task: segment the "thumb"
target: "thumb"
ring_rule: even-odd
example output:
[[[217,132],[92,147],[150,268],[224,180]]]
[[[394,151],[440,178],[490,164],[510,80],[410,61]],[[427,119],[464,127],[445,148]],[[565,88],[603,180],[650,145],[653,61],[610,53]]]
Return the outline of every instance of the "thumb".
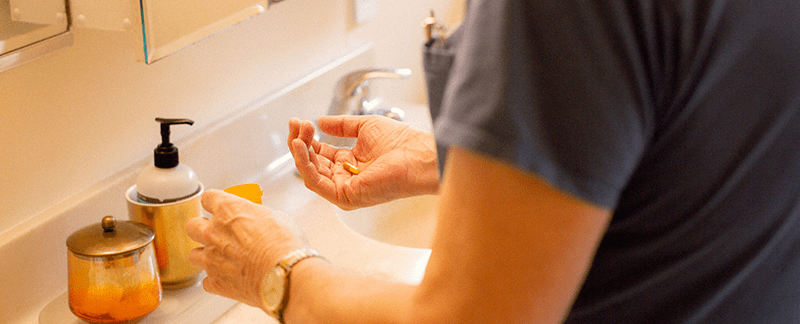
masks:
[[[371,116],[357,116],[342,115],[338,116],[323,116],[318,119],[317,124],[321,131],[329,135],[339,137],[348,137],[353,138],[358,137],[360,128],[364,125]]]

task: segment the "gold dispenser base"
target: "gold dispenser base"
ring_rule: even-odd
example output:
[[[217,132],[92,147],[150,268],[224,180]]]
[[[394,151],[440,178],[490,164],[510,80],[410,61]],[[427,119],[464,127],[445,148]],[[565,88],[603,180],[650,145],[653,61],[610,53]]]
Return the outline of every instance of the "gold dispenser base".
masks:
[[[190,286],[198,280],[201,270],[193,267],[189,261],[189,252],[193,249],[202,245],[190,239],[186,233],[186,225],[189,219],[203,215],[203,210],[200,199],[205,189],[201,182],[200,189],[195,195],[176,202],[160,204],[143,203],[138,201],[136,188],[135,184],[125,192],[130,220],[146,224],[154,230],[155,234],[154,245],[162,286],[166,289],[176,289]]]

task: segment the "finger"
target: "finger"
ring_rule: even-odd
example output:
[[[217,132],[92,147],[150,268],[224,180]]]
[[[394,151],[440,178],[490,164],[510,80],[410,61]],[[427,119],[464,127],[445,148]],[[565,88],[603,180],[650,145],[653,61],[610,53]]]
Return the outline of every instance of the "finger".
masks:
[[[244,297],[237,287],[233,287],[223,278],[212,276],[207,276],[202,282],[203,289],[209,293],[226,297],[238,300],[252,305],[254,303],[251,301],[245,300]]]
[[[288,140],[288,144],[287,144],[290,151],[290,152],[297,163],[298,158],[303,154],[302,150],[306,150],[307,152],[307,147],[306,149],[304,144],[303,147],[305,148],[296,149],[296,148],[292,143],[296,140],[300,140],[302,143],[302,140],[298,138],[299,132],[299,126],[295,131],[294,129],[294,134],[291,134],[292,130],[290,130],[290,134]]]
[[[329,178],[331,174],[330,170],[333,164],[331,160],[314,152],[314,150],[301,140],[298,138],[295,144],[291,144],[290,149],[295,159],[295,164],[299,171],[303,168],[307,168],[306,164],[310,162],[314,167],[317,173],[319,173],[323,176]]]
[[[191,219],[187,222],[186,227],[186,232],[189,238],[203,245],[206,245],[210,242],[207,242],[205,234],[208,229],[210,225],[210,221],[203,217],[199,216]]]
[[[310,121],[302,121],[297,120],[298,125],[294,137],[303,141],[307,147],[306,150],[311,149],[311,153],[315,153],[320,154],[325,153],[325,157],[329,160],[333,160],[333,155],[336,149],[333,148],[327,145],[323,145],[314,139],[315,127]],[[320,163],[314,154],[310,154],[310,161],[319,167]],[[292,148],[291,139],[289,145],[291,150]],[[328,167],[327,163],[325,166]]]
[[[358,137],[359,131],[362,125],[369,120],[373,116],[348,116],[342,115],[340,116],[322,116],[317,120],[317,124],[321,131],[332,136],[343,137],[352,137],[350,138]]]
[[[310,147],[313,141],[314,141],[313,136],[315,132],[315,128],[313,124],[309,121],[302,121],[300,126],[298,132],[297,138],[301,139],[305,143]]]
[[[291,143],[292,147],[291,151],[295,160],[295,165],[298,171],[305,180],[320,173],[321,166],[319,165],[319,161],[314,153],[310,152],[308,148],[302,140],[296,139]]]
[[[216,287],[212,282],[213,279],[210,277],[206,277],[202,282],[203,289],[207,292],[210,293],[214,294],[218,294],[219,292],[216,288]]]
[[[291,141],[296,138],[298,137],[300,130],[301,126],[301,122],[300,120],[295,118],[291,118],[289,121],[289,133],[287,142],[287,146],[291,147]]]
[[[310,162],[314,165],[315,165],[318,171],[320,170],[322,161],[320,161],[323,157],[318,156],[318,154],[314,151],[313,147],[308,147],[306,150]],[[327,161],[322,160],[326,163]]]
[[[307,146],[301,139],[297,138],[289,142],[289,147],[296,166],[299,171],[307,167],[307,164],[311,163],[310,158],[310,153]]]
[[[207,189],[201,197],[201,204],[205,210],[212,214],[216,214],[216,210],[217,210],[221,200],[224,198],[223,192],[219,190],[213,189]]]
[[[206,267],[207,262],[205,262],[204,247],[200,247],[190,250],[189,257],[190,264],[196,268],[202,270],[207,270],[207,265]]]
[[[325,144],[319,143],[318,147],[314,147],[314,152],[330,161],[335,161],[337,155],[342,151],[347,149],[342,149]]]
[[[319,168],[310,161],[308,149],[301,140],[296,140],[292,142],[293,150],[291,151],[297,153],[292,155],[295,157],[295,164],[299,173],[303,179],[306,186],[307,187],[321,196],[326,197],[335,196],[335,185],[328,176],[323,176],[322,172],[330,173],[330,169],[324,168],[321,165]]]
[[[231,204],[235,202],[249,202],[248,200],[220,190],[214,189],[209,189],[201,196],[201,203],[204,209],[213,215],[217,219],[223,218],[229,215]]]

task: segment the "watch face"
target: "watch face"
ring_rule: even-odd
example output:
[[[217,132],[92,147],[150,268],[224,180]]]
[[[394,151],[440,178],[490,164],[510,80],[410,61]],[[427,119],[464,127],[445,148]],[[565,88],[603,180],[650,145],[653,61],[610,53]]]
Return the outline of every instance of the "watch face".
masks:
[[[263,300],[266,308],[272,312],[278,309],[283,299],[286,280],[285,272],[283,268],[279,267],[274,267],[265,277],[263,283]]]

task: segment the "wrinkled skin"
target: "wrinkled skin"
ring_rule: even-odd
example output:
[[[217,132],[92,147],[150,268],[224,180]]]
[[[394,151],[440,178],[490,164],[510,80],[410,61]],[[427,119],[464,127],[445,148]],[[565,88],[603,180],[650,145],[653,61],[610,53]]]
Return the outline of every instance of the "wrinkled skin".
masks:
[[[438,173],[436,165],[436,148],[433,134],[415,129],[406,124],[381,116],[325,116],[318,119],[319,129],[332,136],[357,138],[355,146],[351,149],[334,147],[317,141],[313,138],[315,128],[311,122],[292,119],[289,124],[289,133],[288,144],[295,161],[296,166],[304,181],[306,187],[343,209],[348,210],[371,206],[401,198],[424,194],[435,194],[438,189]],[[361,169],[359,175],[352,174],[342,166],[345,161]]]
[[[205,246],[190,251],[190,261],[195,267],[205,270],[207,275],[203,282],[204,289],[211,293],[234,299],[255,307],[263,308],[262,301],[261,281],[265,274],[287,253],[304,246],[301,237],[289,217],[284,214],[274,212],[265,207],[219,190],[209,190],[202,196],[202,206],[213,215],[210,219],[199,217],[191,219],[187,225],[187,233],[190,238]]]

